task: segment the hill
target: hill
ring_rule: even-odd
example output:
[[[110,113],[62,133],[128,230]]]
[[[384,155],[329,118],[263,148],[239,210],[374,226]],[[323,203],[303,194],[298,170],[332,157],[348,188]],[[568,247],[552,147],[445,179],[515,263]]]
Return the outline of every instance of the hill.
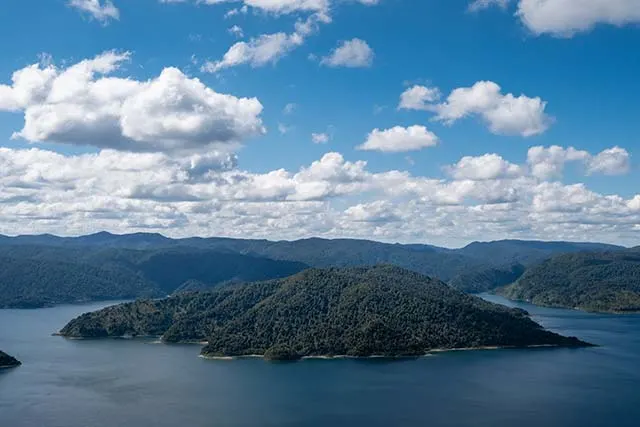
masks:
[[[34,308],[63,303],[75,303],[95,300],[128,299],[139,297],[159,297],[164,295],[156,286],[143,278],[125,269],[109,266],[99,267],[59,260],[55,261],[28,259],[18,259],[0,255],[0,308]]]
[[[21,363],[16,359],[1,351],[0,352],[0,369],[16,367],[22,364]]]
[[[111,249],[20,245],[16,246],[0,246],[0,308],[34,308],[63,303],[75,303],[84,301],[164,297],[190,281],[199,281],[204,288],[228,281],[254,281],[285,277],[307,268],[305,264],[191,248],[176,248],[152,250]]]
[[[455,290],[442,282],[398,267],[379,266],[367,268],[310,269],[288,278],[252,284],[225,286],[209,292],[178,295],[161,301],[142,301],[111,307],[75,318],[60,331],[63,336],[92,338],[122,336],[160,335],[168,342],[208,340],[208,344],[201,353],[206,356],[237,356],[257,354],[276,359],[294,359],[305,356],[326,356],[337,355],[366,356],[379,355],[392,357],[421,355],[435,349],[498,347],[522,347],[540,345],[585,346],[577,338],[566,338],[544,330],[529,318],[526,312],[493,304]]]
[[[530,302],[539,305],[573,308],[589,311],[604,312],[625,312],[640,311],[640,250],[633,249],[624,251],[572,254],[557,256],[527,270],[521,278],[513,284],[500,290],[500,294],[508,298]]]
[[[97,250],[112,250],[163,251],[179,249],[188,249],[249,256],[298,263],[317,268],[363,266],[390,264],[438,278],[464,290],[489,289],[504,285],[505,273],[511,274],[513,265],[531,266],[560,253],[570,253],[599,250],[618,250],[624,248],[596,243],[547,242],[508,240],[492,242],[476,242],[460,249],[449,249],[423,244],[390,244],[364,240],[339,239],[333,240],[315,238],[292,241],[275,241],[220,238],[198,238],[170,239],[159,234],[143,233],[118,235],[102,232],[95,234],[77,237],[60,237],[49,235],[6,237],[0,238],[0,247],[8,245],[15,248],[21,245],[57,247],[71,251],[86,250],[93,253]],[[164,289],[174,288],[180,285],[173,283]]]

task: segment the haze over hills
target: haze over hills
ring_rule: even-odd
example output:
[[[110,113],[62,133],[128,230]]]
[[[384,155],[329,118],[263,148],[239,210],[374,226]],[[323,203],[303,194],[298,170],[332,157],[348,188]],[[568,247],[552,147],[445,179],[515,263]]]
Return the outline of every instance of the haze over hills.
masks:
[[[162,335],[164,340],[172,342],[208,340],[208,344],[201,353],[206,356],[238,356],[258,354],[272,359],[295,359],[305,356],[332,356],[339,355],[362,356],[409,356],[422,355],[433,349],[479,348],[484,347],[521,347],[543,345],[580,346],[587,345],[575,338],[567,338],[544,330],[523,311],[493,304],[453,289],[441,281],[393,266],[353,268],[310,269],[287,278],[254,284],[223,286],[209,292],[179,295],[160,301],[140,301],[108,308],[76,318],[62,329],[61,335],[69,337],[101,338],[128,335]]]
[[[607,312],[640,312],[640,247],[622,251],[565,254],[554,257],[530,268],[513,284],[499,290],[500,294],[512,299],[526,301],[539,305],[574,308],[588,311]]]
[[[315,238],[293,241],[277,241],[218,238],[197,238],[171,239],[158,234],[141,233],[121,235],[103,232],[79,237],[61,237],[50,235],[19,236],[15,237],[0,236],[0,261],[4,267],[0,272],[0,307],[36,307],[54,304],[97,300],[163,296],[176,291],[203,289],[230,281],[237,282],[263,280],[284,277],[310,267],[341,267],[391,264],[446,281],[458,288],[470,292],[482,292],[511,283],[519,277],[525,267],[539,262],[556,254],[598,250],[620,250],[620,247],[595,243],[504,241],[471,244],[461,249],[450,249],[418,244],[389,244],[372,241],[341,239],[331,240]]]

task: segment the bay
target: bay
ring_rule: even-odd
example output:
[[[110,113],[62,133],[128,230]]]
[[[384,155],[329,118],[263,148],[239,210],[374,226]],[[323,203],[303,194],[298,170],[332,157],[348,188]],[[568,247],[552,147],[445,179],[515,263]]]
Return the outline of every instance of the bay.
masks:
[[[151,340],[117,340],[95,341],[68,340],[50,335],[78,314],[104,307],[104,303],[29,310],[0,310],[0,348],[22,360],[22,367],[0,372],[0,427],[137,427],[144,426],[237,427],[414,426],[561,427],[637,426],[640,418],[640,315],[601,315],[515,304],[495,296],[483,295],[488,300],[526,309],[544,326],[565,335],[573,335],[601,346],[587,349],[546,349],[449,352],[408,361],[360,360],[307,360],[295,363],[269,363],[259,359],[214,361],[198,358],[199,346],[158,344]]]

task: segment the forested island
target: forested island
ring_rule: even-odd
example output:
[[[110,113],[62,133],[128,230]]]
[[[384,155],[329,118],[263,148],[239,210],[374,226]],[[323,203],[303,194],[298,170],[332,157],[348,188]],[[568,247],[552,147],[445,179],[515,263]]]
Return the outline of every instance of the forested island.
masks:
[[[617,313],[640,312],[640,248],[622,251],[591,253],[568,254],[555,257],[529,269],[513,284],[499,290],[498,293],[510,299],[526,301],[538,305],[578,309],[588,311]]]
[[[60,335],[72,338],[100,338],[130,336],[161,336],[165,342],[208,341],[201,354],[207,357],[226,357],[260,355],[272,359],[298,359],[302,357],[347,355],[357,357],[380,356],[390,357],[417,356],[440,349],[504,347],[555,346],[579,347],[589,345],[575,338],[569,338],[547,331],[530,319],[525,311],[493,304],[456,290],[436,279],[393,266],[356,268],[309,269],[288,278],[249,284],[232,284],[204,292],[180,294],[163,300],[147,300],[124,304],[85,314],[73,320],[60,331]]]
[[[20,364],[22,363],[13,357],[7,354],[2,351],[0,351],[0,369],[16,367],[22,365]]]

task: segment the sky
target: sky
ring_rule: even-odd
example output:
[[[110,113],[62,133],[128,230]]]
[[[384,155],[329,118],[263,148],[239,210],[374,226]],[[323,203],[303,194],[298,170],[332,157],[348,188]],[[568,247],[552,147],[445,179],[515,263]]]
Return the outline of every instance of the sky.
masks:
[[[476,240],[519,239],[594,241],[640,246],[640,173],[636,159],[640,156],[640,0],[9,0],[0,14],[0,233],[78,235],[106,230],[114,233],[157,232],[173,237],[198,236],[281,239],[313,237],[356,238],[457,247]]]

